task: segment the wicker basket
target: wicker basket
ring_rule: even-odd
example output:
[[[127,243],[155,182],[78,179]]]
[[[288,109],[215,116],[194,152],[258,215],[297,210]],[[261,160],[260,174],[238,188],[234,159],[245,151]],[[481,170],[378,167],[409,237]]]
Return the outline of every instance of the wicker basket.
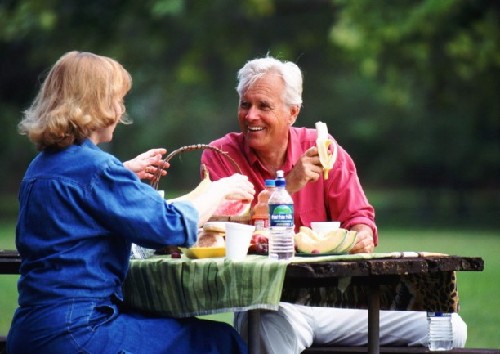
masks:
[[[190,145],[181,147],[169,153],[163,161],[165,163],[169,162],[172,158],[184,152],[201,150],[208,149],[212,150],[228,159],[229,161],[235,168],[238,173],[241,173],[241,169],[234,159],[230,157],[228,153],[216,147],[204,144],[198,144],[194,145]],[[211,221],[228,221],[241,223],[250,224],[251,220],[250,215],[237,216],[215,215],[208,220]],[[151,185],[157,190],[161,176],[161,170],[159,170],[155,176],[155,178],[151,181]],[[201,166],[204,168],[206,166]]]

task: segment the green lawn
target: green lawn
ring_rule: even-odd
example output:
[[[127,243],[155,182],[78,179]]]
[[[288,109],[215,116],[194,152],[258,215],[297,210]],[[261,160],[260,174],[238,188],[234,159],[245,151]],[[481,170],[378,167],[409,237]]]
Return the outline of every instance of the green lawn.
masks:
[[[500,348],[500,337],[498,333],[498,325],[500,318],[500,259],[498,255],[500,251],[500,232],[486,231],[476,232],[472,231],[410,230],[379,229],[380,244],[377,250],[381,252],[392,251],[432,251],[465,256],[482,257],[485,262],[485,270],[481,272],[458,272],[458,281],[461,309],[460,313],[468,325],[468,336],[467,347],[477,347]],[[15,284],[18,276],[1,276],[0,285],[2,292],[0,299],[0,335],[7,332],[12,314],[15,308],[17,294]],[[0,248],[14,248],[14,226],[1,224],[0,229]],[[231,323],[232,316],[229,312],[205,317],[220,320]]]

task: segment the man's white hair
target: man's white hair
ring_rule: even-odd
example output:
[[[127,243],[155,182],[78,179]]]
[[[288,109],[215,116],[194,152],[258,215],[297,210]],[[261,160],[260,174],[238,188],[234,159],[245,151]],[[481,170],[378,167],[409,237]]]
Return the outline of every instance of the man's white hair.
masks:
[[[272,72],[276,73],[282,77],[284,84],[283,100],[286,105],[291,106],[296,105],[301,108],[302,102],[302,89],[303,81],[301,69],[295,63],[288,61],[281,61],[269,55],[265,57],[249,60],[238,72],[238,84],[236,89],[240,97],[241,98],[247,88],[253,84],[257,80],[266,74]]]

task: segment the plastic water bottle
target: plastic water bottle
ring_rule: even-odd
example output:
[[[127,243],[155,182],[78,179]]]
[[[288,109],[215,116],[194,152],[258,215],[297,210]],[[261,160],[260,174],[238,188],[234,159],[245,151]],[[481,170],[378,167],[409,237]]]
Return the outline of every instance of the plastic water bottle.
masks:
[[[253,209],[252,218],[252,223],[255,227],[255,231],[269,230],[269,200],[271,195],[275,189],[275,179],[267,179],[265,182],[265,189],[262,190],[257,197],[257,202]]]
[[[453,332],[451,318],[451,313],[435,312],[427,312],[428,328],[428,347],[430,351],[447,351],[453,349]]]
[[[293,201],[290,195],[286,189],[286,180],[285,182],[283,171],[279,169],[275,183],[275,190],[271,195],[269,202],[269,219],[270,225],[269,248],[269,258],[274,259],[284,260],[292,258],[295,250],[294,245],[294,212]]]

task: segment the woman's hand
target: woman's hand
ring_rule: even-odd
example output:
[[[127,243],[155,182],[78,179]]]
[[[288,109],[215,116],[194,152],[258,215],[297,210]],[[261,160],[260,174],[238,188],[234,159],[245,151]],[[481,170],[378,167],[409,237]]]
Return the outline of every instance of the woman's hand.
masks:
[[[226,199],[239,200],[253,200],[255,193],[254,185],[248,180],[248,177],[240,174],[235,174],[231,176],[223,178],[219,180],[211,182],[205,190],[201,193],[197,194],[194,198],[190,200],[198,211],[199,215],[199,226],[203,225],[213,214],[221,203]]]
[[[353,248],[349,251],[351,254],[356,253],[372,253],[375,247],[373,239],[373,231],[369,226],[362,224],[352,226],[350,230],[357,231],[356,238],[356,242]]]
[[[163,148],[158,148],[154,149],[151,149],[137,156],[133,159],[124,162],[123,165],[137,175],[140,180],[146,179],[153,180],[160,170],[161,176],[165,176],[167,173],[166,169],[171,166],[169,165],[171,164],[163,162],[162,158],[164,154],[166,154],[167,150]]]
[[[320,162],[317,146],[313,146],[304,153],[296,163],[292,170],[286,176],[286,187],[289,193],[291,194],[300,190],[305,187],[307,183],[317,181],[323,173],[323,168]]]
[[[232,175],[233,176],[223,178],[217,181],[212,182],[219,191],[220,194],[225,196],[225,199],[238,200],[247,200],[252,201],[255,194],[255,190],[253,185],[248,179],[248,177],[237,173]]]

